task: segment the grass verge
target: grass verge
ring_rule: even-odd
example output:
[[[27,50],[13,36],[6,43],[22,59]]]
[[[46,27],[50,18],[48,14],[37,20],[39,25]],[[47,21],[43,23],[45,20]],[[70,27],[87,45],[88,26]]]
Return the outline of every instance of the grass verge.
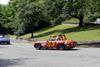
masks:
[[[49,37],[53,35],[64,34],[66,35],[68,39],[72,39],[78,41],[87,41],[96,40],[100,40],[100,27],[99,26],[87,27],[79,28],[81,27],[66,25],[59,25],[57,26],[46,28],[42,30],[35,32],[34,33],[35,38],[33,39],[40,40],[45,40],[49,38]],[[30,34],[26,34],[28,35],[21,36],[21,38],[29,38],[30,36]]]

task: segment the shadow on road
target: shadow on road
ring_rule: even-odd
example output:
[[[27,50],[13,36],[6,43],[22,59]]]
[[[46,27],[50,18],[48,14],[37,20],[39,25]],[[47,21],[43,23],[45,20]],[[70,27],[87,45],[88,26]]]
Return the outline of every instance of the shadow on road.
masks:
[[[0,67],[7,67],[10,66],[8,67],[12,66],[19,65],[24,63],[24,60],[27,60],[29,58],[19,58],[15,59],[0,59]]]
[[[77,51],[81,49],[79,49],[65,49],[65,51]]]
[[[40,49],[42,50],[46,50],[57,51],[77,51],[81,49],[66,49],[62,50],[52,49]]]
[[[11,44],[0,44],[1,45],[13,45]]]

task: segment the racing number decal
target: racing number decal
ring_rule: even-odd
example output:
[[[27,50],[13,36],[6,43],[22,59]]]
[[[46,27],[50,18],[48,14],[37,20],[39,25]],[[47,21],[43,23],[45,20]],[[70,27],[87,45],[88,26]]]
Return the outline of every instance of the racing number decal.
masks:
[[[55,42],[48,42],[48,46],[53,47],[55,46]]]

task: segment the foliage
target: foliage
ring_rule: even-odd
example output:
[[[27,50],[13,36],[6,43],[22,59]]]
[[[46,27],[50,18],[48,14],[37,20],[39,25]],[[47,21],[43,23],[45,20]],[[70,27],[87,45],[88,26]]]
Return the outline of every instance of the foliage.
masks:
[[[20,9],[22,10],[18,12],[16,16],[16,23],[19,23],[17,29],[18,27],[18,32],[20,32],[22,31],[22,35],[24,33],[32,33],[34,30],[34,26],[38,25],[37,24],[37,22],[39,22],[41,14],[41,10],[39,6],[38,5],[34,3],[31,3],[27,5],[22,9]],[[20,23],[20,27],[19,25]],[[21,31],[19,31],[19,30],[20,30]]]
[[[49,17],[49,19],[52,24],[52,25],[56,25],[62,23],[60,22],[64,21],[63,14],[62,16],[63,12],[62,10],[65,3],[64,0],[44,0],[44,10],[45,14]]]
[[[94,21],[99,17],[100,19],[100,0],[10,0],[10,2],[7,6],[3,5],[0,5],[0,27],[1,27],[5,28],[11,32],[16,32],[18,34],[32,33],[36,30],[43,28],[41,27],[46,27],[50,25],[50,24],[55,25],[61,24],[61,22],[65,21],[67,19],[75,18],[79,19],[79,25],[81,28],[84,24],[84,20],[93,21]]]
[[[98,18],[100,18],[100,0],[87,0],[86,5],[87,3],[86,8],[87,6],[86,11],[87,12],[86,15],[85,19],[91,22],[92,21],[94,21]]]
[[[84,0],[66,0],[66,4],[67,3],[64,7],[64,13],[71,17],[73,17],[79,19],[80,23],[79,21],[79,26],[82,27],[83,25],[83,20],[85,16],[86,11],[85,7],[86,9],[86,3],[85,5],[86,1]]]

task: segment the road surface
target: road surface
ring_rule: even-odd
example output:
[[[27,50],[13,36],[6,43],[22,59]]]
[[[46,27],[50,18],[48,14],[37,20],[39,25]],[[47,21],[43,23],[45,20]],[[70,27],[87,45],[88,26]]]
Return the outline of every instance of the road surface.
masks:
[[[56,50],[35,50],[32,45],[33,44],[26,42],[28,41],[12,40],[12,45],[0,45],[0,67],[100,67],[100,48],[76,48],[72,50],[66,50],[62,51]]]

